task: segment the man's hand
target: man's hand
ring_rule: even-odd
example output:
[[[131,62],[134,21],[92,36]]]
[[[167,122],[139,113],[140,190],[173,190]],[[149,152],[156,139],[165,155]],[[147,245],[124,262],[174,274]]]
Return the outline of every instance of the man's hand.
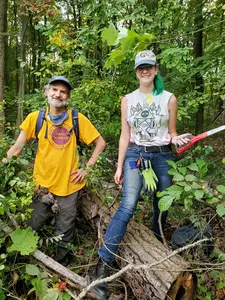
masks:
[[[70,181],[71,182],[73,182],[75,184],[79,182],[82,182],[88,174],[88,170],[86,169],[81,168],[73,171],[72,171],[70,175],[73,176],[71,175],[76,175],[72,177]]]

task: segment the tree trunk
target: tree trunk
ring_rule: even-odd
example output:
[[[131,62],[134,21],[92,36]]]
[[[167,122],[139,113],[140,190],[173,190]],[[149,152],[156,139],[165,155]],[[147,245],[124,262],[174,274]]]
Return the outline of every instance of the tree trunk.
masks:
[[[32,42],[32,52],[31,63],[32,69],[33,71],[31,76],[30,74],[31,85],[30,83],[29,91],[35,92],[34,91],[38,88],[38,84],[36,75],[34,71],[37,69],[37,50],[36,33],[35,27],[36,23],[34,19],[33,21],[31,16],[30,19],[30,27],[33,44]]]
[[[202,0],[200,1],[194,1],[195,13],[194,22],[195,26],[194,41],[194,58],[196,59],[203,56],[203,11],[204,1]],[[198,133],[203,132],[204,122],[204,105],[203,103],[199,103],[198,108],[198,110],[196,114],[196,133]],[[203,93],[203,80],[202,75],[198,72],[195,76],[195,88],[197,91],[200,97]]]
[[[121,258],[121,267],[124,267],[128,262],[137,265],[150,264],[154,264],[165,258],[165,261],[149,269],[137,268],[127,271],[124,277],[137,299],[161,300],[165,299],[184,300],[193,299],[195,291],[195,278],[191,273],[187,271],[188,265],[180,255],[174,255],[173,257],[166,259],[171,253],[172,251],[166,248],[162,243],[158,241],[150,230],[141,224],[140,224],[132,220],[128,226],[126,234],[123,241],[120,246],[119,255]],[[117,206],[116,204],[111,207],[105,207],[101,208],[101,202],[96,195],[90,195],[87,193],[81,197],[80,206],[80,210],[85,219],[96,229],[97,227],[101,231],[99,235],[102,236],[108,224],[111,217],[114,213]]]
[[[18,98],[18,111],[16,125],[19,126],[23,120],[23,100],[25,92],[25,76],[26,56],[26,33],[27,21],[27,17],[23,15],[21,17],[21,21],[20,40],[21,41],[20,48],[20,60],[21,58],[20,67],[20,80]]]
[[[3,0],[1,1],[0,12],[0,140],[4,133],[4,109],[3,105],[4,97],[5,77],[5,60],[6,46],[7,36],[6,32],[7,24],[7,0]]]

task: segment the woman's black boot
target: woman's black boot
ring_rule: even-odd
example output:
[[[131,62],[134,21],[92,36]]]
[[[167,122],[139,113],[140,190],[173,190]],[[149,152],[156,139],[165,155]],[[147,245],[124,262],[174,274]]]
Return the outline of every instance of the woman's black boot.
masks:
[[[107,277],[108,277],[113,269],[110,263],[107,263],[105,262],[101,259],[100,258],[97,264],[94,269],[90,269],[88,272],[88,274],[90,282]],[[91,287],[91,292],[96,296],[98,300],[107,300],[109,297],[109,292],[108,287],[106,283],[100,283],[102,284],[98,284],[92,288]]]

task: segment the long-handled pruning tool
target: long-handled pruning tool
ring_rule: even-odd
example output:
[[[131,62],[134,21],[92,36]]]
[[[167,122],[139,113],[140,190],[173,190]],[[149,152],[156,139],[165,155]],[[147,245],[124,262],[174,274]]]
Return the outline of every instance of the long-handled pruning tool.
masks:
[[[182,153],[198,142],[208,137],[209,136],[221,131],[225,130],[225,125],[223,125],[221,126],[206,132],[200,134],[196,136],[192,136],[190,142],[182,147],[176,149],[176,152],[180,154]]]

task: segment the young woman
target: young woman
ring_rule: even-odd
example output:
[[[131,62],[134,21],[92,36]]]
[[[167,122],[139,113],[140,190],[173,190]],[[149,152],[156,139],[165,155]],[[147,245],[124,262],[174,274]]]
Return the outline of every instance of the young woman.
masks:
[[[107,268],[114,260],[120,243],[124,236],[128,224],[136,209],[137,205],[143,185],[143,178],[137,162],[141,158],[150,162],[158,180],[153,202],[154,210],[152,225],[152,230],[157,237],[160,238],[160,233],[158,220],[159,216],[158,199],[156,195],[157,191],[161,191],[172,185],[172,179],[168,172],[170,167],[166,160],[173,160],[173,156],[171,144],[183,145],[189,141],[188,137],[189,133],[178,136],[176,128],[177,110],[177,101],[174,95],[164,89],[163,82],[156,63],[156,55],[151,51],[147,50],[137,53],[135,60],[135,69],[137,78],[139,81],[139,88],[126,96],[122,99],[121,112],[122,129],[119,144],[118,166],[114,178],[117,184],[123,183],[123,195],[119,206],[109,225],[105,236],[103,245],[99,250],[99,254],[101,259],[96,268],[96,278],[101,276],[105,277]],[[108,299],[105,296],[106,287],[99,285],[94,288],[103,295],[101,299]],[[165,227],[167,212],[163,212],[161,222],[163,228]],[[124,177],[121,176],[124,168]]]

